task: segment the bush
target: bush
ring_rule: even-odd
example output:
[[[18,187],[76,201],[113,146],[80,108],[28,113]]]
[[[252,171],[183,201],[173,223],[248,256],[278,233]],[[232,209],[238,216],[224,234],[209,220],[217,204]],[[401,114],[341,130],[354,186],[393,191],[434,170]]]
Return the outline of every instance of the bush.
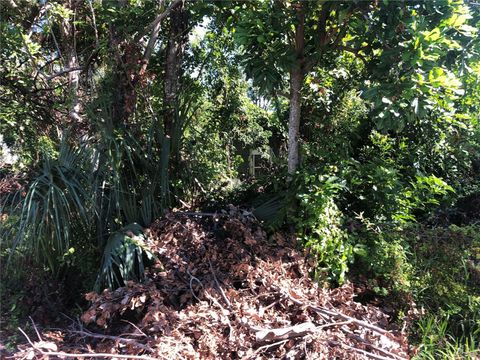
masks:
[[[305,172],[300,174],[294,182],[297,189],[298,208],[293,218],[297,234],[306,248],[315,261],[316,270],[314,276],[317,280],[332,281],[343,283],[348,269],[348,265],[353,257],[353,247],[350,239],[343,226],[343,215],[335,202],[337,193],[343,186],[339,179],[333,176],[310,174]]]

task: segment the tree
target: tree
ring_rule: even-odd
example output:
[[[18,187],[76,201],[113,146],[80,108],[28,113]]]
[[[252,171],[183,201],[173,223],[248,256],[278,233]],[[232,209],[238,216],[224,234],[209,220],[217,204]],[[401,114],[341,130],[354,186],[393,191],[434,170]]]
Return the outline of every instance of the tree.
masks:
[[[364,64],[366,78],[376,82],[381,78],[380,86],[385,88],[395,81],[402,81],[402,87],[408,88],[416,80],[411,76],[419,69],[430,67],[428,61],[411,59],[407,61],[405,57],[420,53],[426,58],[440,51],[444,56],[449,50],[441,47],[419,50],[405,53],[404,48],[421,31],[431,33],[430,40],[436,41],[441,32],[447,43],[452,35],[444,31],[442,27],[452,28],[465,27],[466,11],[462,1],[448,3],[415,1],[411,2],[384,1],[358,2],[315,1],[311,2],[295,1],[269,2],[263,1],[245,4],[239,4],[229,12],[230,22],[239,44],[243,47],[244,61],[246,72],[264,92],[268,96],[273,96],[282,92],[286,76],[289,76],[289,102],[290,106],[289,129],[288,173],[293,174],[299,166],[298,140],[301,117],[301,96],[306,74],[311,74],[315,77],[316,67],[323,65],[327,60],[346,53],[351,53]],[[432,69],[429,75],[433,82],[436,77],[446,79],[444,70]],[[389,115],[379,120],[380,126],[384,126],[393,118]],[[392,101],[389,114],[399,114],[391,108],[395,106]],[[383,106],[375,102],[374,113]],[[436,85],[448,85],[445,81],[439,80]],[[426,55],[426,51],[432,51],[431,55]]]

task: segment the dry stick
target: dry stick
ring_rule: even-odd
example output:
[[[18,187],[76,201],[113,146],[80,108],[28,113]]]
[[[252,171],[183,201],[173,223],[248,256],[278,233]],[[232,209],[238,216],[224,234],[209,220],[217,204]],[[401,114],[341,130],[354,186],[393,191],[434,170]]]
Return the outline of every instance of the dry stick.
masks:
[[[370,358],[378,360],[395,360],[395,358],[390,357],[386,357],[379,355],[371,353],[362,349],[357,348],[346,344],[331,340],[327,340],[329,344],[342,347],[342,346],[347,348],[348,349],[362,354]]]
[[[367,322],[363,321],[357,319],[343,314],[338,312],[329,310],[308,304],[306,305],[302,302],[294,298],[289,294],[285,294],[290,300],[297,304],[301,306],[306,306],[311,309],[317,312],[344,319],[352,323],[354,323],[362,327],[367,328],[373,331],[390,338],[392,337],[392,334],[386,330],[385,330]],[[387,359],[405,359],[395,354],[393,354],[385,350],[378,348],[374,345],[362,338],[362,341],[370,346],[375,350],[391,356],[391,357]],[[363,350],[361,350],[373,356],[379,356],[368,352]]]
[[[24,336],[30,345],[31,345],[32,349],[38,352],[44,356],[53,356],[71,358],[88,358],[86,357],[100,358],[104,357],[109,358],[115,357],[116,358],[132,359],[149,360],[158,360],[159,357],[155,358],[147,356],[133,355],[114,354],[106,353],[89,353],[85,354],[79,353],[53,352],[55,351],[44,351],[34,344],[26,333],[18,326],[18,329]],[[169,359],[160,355],[156,355],[164,359]]]
[[[311,305],[308,305],[308,307],[315,311],[323,313],[329,315],[333,316],[338,317],[356,324],[362,327],[367,328],[373,331],[386,336],[390,338],[392,338],[392,334],[388,331],[386,330],[369,323],[343,314],[338,312],[329,310]]]
[[[127,320],[123,319],[120,320],[124,322],[125,322],[133,326],[134,328],[140,332],[140,334],[129,334],[127,335],[134,336],[142,336],[147,337],[147,336],[138,326]]]
[[[151,352],[154,350],[150,347],[145,345],[138,342],[133,339],[124,338],[117,336],[99,334],[88,331],[87,331],[70,330],[71,333],[74,333],[82,335],[88,337],[102,339],[113,340],[125,343],[134,345],[144,350]]]
[[[390,356],[396,359],[400,360],[404,360],[406,359],[396,354],[392,353],[374,345],[365,339],[358,335],[357,335],[350,331],[342,328],[341,330],[346,333],[347,336],[358,341],[359,341],[369,347],[383,354],[383,355]]]
[[[192,275],[188,269],[187,268],[187,273],[190,277],[190,280],[189,284],[190,290],[193,296],[197,301],[201,302],[201,301],[197,296],[194,291],[192,286],[194,280],[198,282],[204,290],[204,288],[203,283],[196,277]]]
[[[248,359],[255,358],[253,357],[257,355],[261,352],[275,346],[282,345],[289,341],[289,339],[287,339],[275,343],[264,345],[260,347],[252,354],[246,357]]]
[[[341,313],[323,308],[308,304],[305,304],[301,301],[292,297],[291,295],[284,293],[290,300],[298,305],[307,307],[317,312],[336,317],[338,317],[356,324],[362,327],[367,328],[378,333],[386,336],[390,338],[392,337],[392,334],[386,330],[364,321],[345,315]]]
[[[29,318],[31,321],[35,331],[39,340],[42,341],[43,341],[43,340],[37,328],[35,323],[34,322],[32,317],[30,315]]]
[[[232,307],[231,303],[227,297],[226,296],[222,288],[219,283],[212,266],[211,262],[209,261],[210,268],[214,278],[214,280],[217,286],[218,287],[223,298],[227,304],[230,309]]]

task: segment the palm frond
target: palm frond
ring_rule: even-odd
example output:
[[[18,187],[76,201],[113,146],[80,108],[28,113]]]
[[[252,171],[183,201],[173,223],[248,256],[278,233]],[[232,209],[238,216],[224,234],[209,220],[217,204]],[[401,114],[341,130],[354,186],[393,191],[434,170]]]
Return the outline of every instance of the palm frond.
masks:
[[[127,225],[118,231],[111,234],[106,244],[102,260],[101,268],[95,286],[95,290],[99,291],[103,288],[107,287],[111,289],[122,286],[129,280],[140,281],[144,278],[144,255],[148,258],[152,258],[152,254],[145,248],[144,243],[145,238],[140,225],[135,223]]]
[[[20,193],[14,196],[16,202],[11,204],[10,213],[18,216],[11,254],[21,246],[25,253],[34,256],[35,259],[48,264],[51,270],[55,270],[58,257],[65,253],[70,248],[73,232],[78,229],[87,229],[92,218],[92,203],[91,191],[87,174],[91,172],[86,166],[90,161],[90,152],[85,148],[70,148],[62,141],[57,159],[45,158],[41,171],[32,181],[24,198]]]

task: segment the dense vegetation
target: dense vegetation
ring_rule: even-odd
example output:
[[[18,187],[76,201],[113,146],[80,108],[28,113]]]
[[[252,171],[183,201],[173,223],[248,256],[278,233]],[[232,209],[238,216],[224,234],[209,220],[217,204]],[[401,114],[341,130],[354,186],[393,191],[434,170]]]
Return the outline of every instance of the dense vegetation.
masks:
[[[141,241],[144,229],[171,209],[214,212],[232,203],[251,211],[269,233],[293,232],[313,265],[312,277],[325,286],[334,287],[350,281],[358,288],[358,300],[389,306],[396,322],[411,316],[411,343],[419,346],[418,359],[474,358],[480,342],[480,107],[480,4],[469,0],[399,1],[247,1],[53,0],[49,1],[7,0],[1,3],[0,43],[0,215],[2,312],[8,312],[11,328],[30,311],[25,298],[53,293],[61,305],[72,310],[84,292],[122,286],[128,280],[141,281],[150,254]]]

